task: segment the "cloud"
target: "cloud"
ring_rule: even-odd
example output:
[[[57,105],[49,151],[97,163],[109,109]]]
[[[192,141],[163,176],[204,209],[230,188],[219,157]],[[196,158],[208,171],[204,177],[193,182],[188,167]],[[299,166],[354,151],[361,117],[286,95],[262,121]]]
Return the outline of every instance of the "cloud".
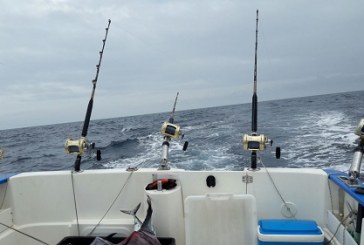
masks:
[[[279,3],[265,0],[257,2],[230,0],[172,1],[143,0],[139,1],[93,0],[85,2],[78,0],[15,0],[2,3],[0,18],[0,100],[4,105],[3,114],[7,118],[0,121],[0,128],[24,126],[83,120],[86,108],[91,92],[91,82],[94,76],[108,19],[112,21],[96,91],[95,105],[92,118],[113,117],[165,111],[169,111],[176,92],[180,92],[179,108],[183,109],[250,102],[252,89],[255,33],[255,10],[260,9],[258,59],[258,87],[261,100],[364,89],[362,67],[364,33],[360,33],[364,7],[363,3],[332,1],[329,6],[326,1],[283,1]]]

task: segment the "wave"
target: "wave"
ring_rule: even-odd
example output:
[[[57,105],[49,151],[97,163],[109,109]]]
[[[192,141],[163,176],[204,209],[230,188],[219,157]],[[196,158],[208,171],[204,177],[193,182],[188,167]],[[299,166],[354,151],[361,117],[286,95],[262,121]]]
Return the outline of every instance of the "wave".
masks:
[[[26,161],[31,160],[34,158],[32,157],[17,157],[17,158],[11,161],[10,160],[10,164],[16,163],[19,164],[17,163],[28,162]]]
[[[271,101],[266,101],[260,104],[258,131],[274,141],[274,146],[280,146],[282,150],[281,160],[277,161],[272,154],[274,150],[270,148],[259,153],[266,167],[331,167],[341,169],[348,169],[352,160],[357,137],[353,132],[362,115],[364,91],[348,93]],[[250,164],[250,152],[242,150],[242,134],[251,132],[251,104],[239,105],[182,111],[178,113],[178,121],[185,136],[183,140],[171,140],[170,145],[169,159],[170,165],[191,170],[217,169],[226,170],[239,170]],[[97,162],[95,158],[95,150],[82,156],[82,168],[107,168],[126,167],[130,165],[138,165],[142,167],[158,167],[161,158],[163,137],[159,131],[162,121],[162,114],[153,114],[137,116],[93,121],[90,128],[88,138],[96,143],[96,148],[102,151],[102,160]],[[71,169],[76,155],[65,155],[63,147],[65,135],[79,135],[79,122],[34,128],[27,128],[7,130],[2,131],[1,148],[6,150],[5,156],[0,165],[0,171],[4,172]],[[185,140],[189,141],[187,152],[181,151]]]
[[[138,139],[129,139],[128,137],[128,139],[117,141],[111,141],[106,147],[100,148],[103,149],[112,149],[127,148],[133,146],[137,146],[138,144]]]

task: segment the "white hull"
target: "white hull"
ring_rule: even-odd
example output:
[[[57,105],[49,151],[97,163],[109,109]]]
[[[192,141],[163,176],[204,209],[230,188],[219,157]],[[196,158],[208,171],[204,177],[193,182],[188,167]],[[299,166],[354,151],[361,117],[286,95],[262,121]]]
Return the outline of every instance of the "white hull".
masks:
[[[303,169],[275,168],[256,171],[187,171],[176,169],[161,172],[154,169],[142,169],[132,172],[120,169],[104,170],[90,170],[77,173],[65,171],[26,173],[15,175],[6,182],[0,185],[0,199],[3,203],[0,212],[0,222],[37,238],[49,244],[56,244],[68,236],[87,236],[94,229],[91,235],[105,236],[116,231],[121,236],[126,236],[134,230],[132,217],[119,211],[133,208],[141,201],[142,206],[138,213],[139,218],[144,218],[147,205],[145,201],[148,194],[151,198],[153,209],[153,224],[158,237],[174,238],[177,245],[190,244],[207,244],[203,240],[209,239],[215,240],[217,244],[242,244],[253,245],[258,243],[257,221],[263,219],[288,219],[290,214],[286,209],[287,204],[296,219],[313,220],[325,231],[325,236],[329,239],[339,226],[339,222],[336,217],[348,215],[347,201],[356,210],[359,203],[329,179],[325,171],[317,169]],[[37,245],[41,243],[18,232],[0,225],[0,244],[19,244]],[[177,187],[171,190],[156,190],[146,191],[145,187],[155,178],[177,178]],[[205,209],[200,207],[198,200],[221,200],[223,205],[207,205]],[[216,187],[208,187],[205,180],[210,174],[216,178]],[[235,206],[228,201],[222,202],[230,199],[239,201],[243,206]],[[346,232],[342,230],[336,234],[339,241]],[[347,236],[344,244],[358,244],[350,243],[351,237]],[[232,235],[237,231],[241,231],[244,237]],[[200,241],[195,241],[196,234],[200,235]],[[240,222],[239,215],[248,222]],[[218,240],[225,236],[225,243]],[[77,208],[76,217],[75,200]],[[228,228],[224,222],[229,223]],[[231,213],[231,217],[225,217]],[[350,224],[347,229],[351,229]]]

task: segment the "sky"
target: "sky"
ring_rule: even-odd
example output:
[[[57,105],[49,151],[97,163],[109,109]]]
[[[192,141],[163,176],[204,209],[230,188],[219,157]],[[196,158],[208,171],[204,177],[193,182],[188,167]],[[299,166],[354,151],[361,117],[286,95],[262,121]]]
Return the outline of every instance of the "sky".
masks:
[[[256,9],[259,9],[258,66],[258,100],[262,101],[350,91],[364,90],[364,2],[357,0],[320,0],[314,1],[298,0],[120,0],[0,0],[0,97],[1,107],[0,130],[4,129],[71,122],[83,121],[92,89],[92,81],[96,74],[96,69],[108,19],[112,19],[96,89],[92,119],[100,119],[171,111],[176,94],[180,92],[176,110],[183,110],[251,102],[253,86]]]

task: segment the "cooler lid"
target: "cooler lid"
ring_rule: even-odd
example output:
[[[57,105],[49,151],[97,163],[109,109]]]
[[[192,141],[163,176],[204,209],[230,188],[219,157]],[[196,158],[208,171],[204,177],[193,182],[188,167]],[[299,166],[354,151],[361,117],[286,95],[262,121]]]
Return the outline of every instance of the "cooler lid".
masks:
[[[260,233],[265,234],[274,234],[299,235],[320,235],[322,234],[316,222],[312,220],[282,220],[272,219],[270,220],[260,220],[259,223],[260,229]]]

